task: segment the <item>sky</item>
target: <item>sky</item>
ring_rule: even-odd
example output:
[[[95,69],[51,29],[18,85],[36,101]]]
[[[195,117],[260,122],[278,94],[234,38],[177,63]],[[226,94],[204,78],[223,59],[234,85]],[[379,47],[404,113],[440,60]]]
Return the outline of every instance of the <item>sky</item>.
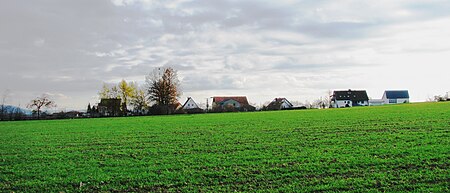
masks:
[[[365,89],[373,99],[382,97],[384,90],[404,89],[409,90],[412,101],[424,101],[435,95],[443,95],[450,90],[450,1],[446,0],[277,0],[32,0],[5,0],[0,2],[0,93],[8,93],[7,103],[24,107],[32,99],[44,93],[53,98],[61,110],[85,109],[88,103],[94,104],[98,102],[97,94],[103,83],[116,83],[123,79],[143,84],[147,75],[156,67],[173,67],[178,71],[183,93],[179,100],[183,103],[189,95],[198,103],[205,103],[207,97],[227,95],[243,95],[248,97],[251,104],[260,105],[277,97],[285,97],[292,101],[310,101],[327,96],[329,90],[352,89]]]

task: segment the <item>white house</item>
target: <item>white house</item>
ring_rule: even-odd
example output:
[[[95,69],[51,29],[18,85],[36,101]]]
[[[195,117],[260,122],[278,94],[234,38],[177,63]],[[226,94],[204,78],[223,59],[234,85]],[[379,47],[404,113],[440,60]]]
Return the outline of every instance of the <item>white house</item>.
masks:
[[[348,89],[350,90],[340,91],[334,91],[332,96],[331,97],[331,106],[335,108],[351,107],[356,106],[368,106],[369,104],[369,99],[366,91],[364,90],[352,90]]]
[[[384,92],[382,99],[384,102],[384,104],[394,104],[409,103],[409,94],[407,90],[388,90]]]
[[[187,100],[182,107],[182,109],[186,110],[193,109],[199,109],[199,107],[191,97],[188,97]]]
[[[273,110],[290,109],[294,107],[286,98],[275,98],[267,107],[267,109],[272,110]]]

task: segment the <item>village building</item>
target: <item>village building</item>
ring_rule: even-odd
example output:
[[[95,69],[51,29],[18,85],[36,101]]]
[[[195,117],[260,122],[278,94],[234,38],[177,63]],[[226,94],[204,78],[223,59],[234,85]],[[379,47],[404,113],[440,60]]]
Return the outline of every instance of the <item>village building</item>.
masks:
[[[214,96],[213,99],[212,106],[212,110],[217,112],[226,111],[254,111],[257,109],[256,108],[248,103],[247,97],[243,96],[232,96],[228,97],[218,96]]]
[[[202,113],[203,111],[191,97],[188,97],[186,101],[182,106],[181,108],[184,112],[189,113]]]
[[[409,94],[407,90],[388,90],[384,92],[382,99],[384,102],[384,104],[396,104],[409,103]]]
[[[190,97],[188,97],[186,101],[182,107],[180,107],[184,110],[192,109],[196,109],[199,108],[199,107],[194,100]]]
[[[272,102],[267,105],[267,110],[277,110],[288,109],[292,109],[294,106],[285,98],[275,98]]]
[[[350,90],[340,91],[334,91],[332,96],[331,97],[331,106],[334,108],[352,107],[357,106],[368,106],[369,104],[369,99],[366,91],[364,90],[354,90],[348,89]]]
[[[98,105],[98,112],[100,115],[101,116],[120,116],[122,115],[121,106],[121,99],[115,98],[106,98],[108,99],[103,98]]]

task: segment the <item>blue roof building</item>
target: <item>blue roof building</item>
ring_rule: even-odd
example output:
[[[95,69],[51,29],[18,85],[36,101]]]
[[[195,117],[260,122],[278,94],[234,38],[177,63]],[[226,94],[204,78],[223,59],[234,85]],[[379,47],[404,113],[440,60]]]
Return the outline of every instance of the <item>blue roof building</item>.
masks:
[[[386,92],[385,90],[382,100],[384,100],[385,105],[386,104],[395,104],[408,103],[410,102],[409,98],[410,98],[408,90],[387,90]]]

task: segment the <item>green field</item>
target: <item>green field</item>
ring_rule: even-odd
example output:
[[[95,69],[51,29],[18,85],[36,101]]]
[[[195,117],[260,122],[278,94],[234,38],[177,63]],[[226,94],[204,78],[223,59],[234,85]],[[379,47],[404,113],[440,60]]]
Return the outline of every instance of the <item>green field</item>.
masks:
[[[442,103],[424,103],[388,106],[341,109],[240,113],[114,118],[43,121],[0,122],[0,192],[99,192],[129,191],[136,192],[181,192],[202,191],[212,192],[249,191],[279,191],[283,192],[300,191],[353,191],[357,192],[380,191],[450,192],[450,103]]]

